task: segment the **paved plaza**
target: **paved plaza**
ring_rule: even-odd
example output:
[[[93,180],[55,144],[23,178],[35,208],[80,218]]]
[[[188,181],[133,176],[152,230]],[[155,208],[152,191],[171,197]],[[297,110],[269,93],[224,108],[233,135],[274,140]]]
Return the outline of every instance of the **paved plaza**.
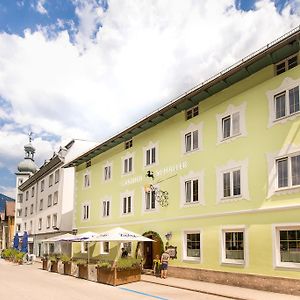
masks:
[[[152,299],[169,300],[173,299],[204,300],[246,299],[261,300],[266,300],[271,297],[274,300],[293,300],[300,299],[300,297],[257,291],[207,283],[173,278],[162,279],[144,275],[142,277],[142,281],[115,287],[72,277],[49,272],[42,270],[40,262],[32,265],[17,265],[0,259],[0,269],[1,299],[20,300],[58,300],[62,299],[66,300],[70,299],[74,300],[113,299],[133,300],[138,299]]]

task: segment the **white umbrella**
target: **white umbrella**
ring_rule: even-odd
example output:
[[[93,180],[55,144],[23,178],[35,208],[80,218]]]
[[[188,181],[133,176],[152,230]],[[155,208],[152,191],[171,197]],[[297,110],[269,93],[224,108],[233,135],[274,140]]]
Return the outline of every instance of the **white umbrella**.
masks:
[[[97,235],[97,233],[93,232],[87,232],[83,233],[75,235],[74,236],[69,238],[70,239],[64,239],[67,241],[76,242],[89,241],[89,239]]]
[[[86,240],[87,241],[93,242],[100,241],[111,241],[122,242],[143,241],[154,241],[154,240],[133,232],[120,227],[118,227],[108,231],[97,234],[94,236]]]
[[[55,242],[68,241],[73,238],[77,236],[67,233],[62,235],[52,237],[41,241],[44,242],[48,242],[52,243]]]

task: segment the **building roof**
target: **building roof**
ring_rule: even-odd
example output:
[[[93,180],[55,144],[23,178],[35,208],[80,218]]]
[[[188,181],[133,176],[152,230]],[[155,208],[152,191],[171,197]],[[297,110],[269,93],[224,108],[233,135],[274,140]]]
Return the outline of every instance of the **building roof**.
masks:
[[[6,201],[6,205],[5,212],[6,216],[8,216],[13,217],[15,214],[15,201]]]
[[[196,105],[200,102],[238,82],[248,77],[262,69],[270,65],[275,64],[288,57],[298,52],[300,48],[300,25],[298,27],[289,32],[255,52],[242,59],[242,60],[205,81],[185,93],[129,127],[105,141],[68,163],[63,167],[72,167],[77,166],[110,149],[128,140],[142,132],[164,121],[182,111],[190,108]]]
[[[6,202],[13,202],[16,200],[12,198],[0,193],[0,212],[3,212],[3,214],[5,210]]]

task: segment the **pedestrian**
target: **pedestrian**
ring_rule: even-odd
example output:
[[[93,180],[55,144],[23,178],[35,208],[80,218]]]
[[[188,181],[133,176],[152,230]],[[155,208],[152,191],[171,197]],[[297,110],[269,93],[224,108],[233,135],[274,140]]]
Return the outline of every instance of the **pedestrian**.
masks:
[[[161,278],[162,278],[166,279],[167,275],[168,264],[170,257],[170,256],[167,250],[165,250],[161,257]]]
[[[159,277],[160,273],[160,260],[159,255],[156,255],[155,259],[153,261],[153,272],[155,276]]]

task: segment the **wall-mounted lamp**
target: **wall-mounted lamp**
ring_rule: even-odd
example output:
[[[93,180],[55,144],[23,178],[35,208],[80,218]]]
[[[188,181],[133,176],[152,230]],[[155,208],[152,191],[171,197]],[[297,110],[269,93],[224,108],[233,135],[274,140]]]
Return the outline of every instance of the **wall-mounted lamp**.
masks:
[[[165,235],[165,236],[168,242],[172,237],[172,232],[167,232]]]

